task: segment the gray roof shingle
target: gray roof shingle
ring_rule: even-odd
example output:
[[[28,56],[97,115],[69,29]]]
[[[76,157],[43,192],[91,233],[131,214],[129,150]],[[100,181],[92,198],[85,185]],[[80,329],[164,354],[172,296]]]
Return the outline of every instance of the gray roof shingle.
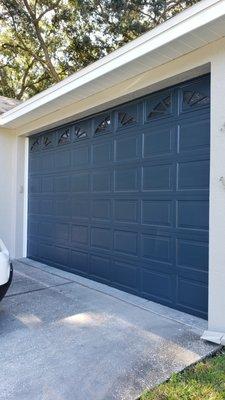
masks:
[[[17,105],[21,103],[22,102],[16,99],[8,98],[9,97],[0,96],[0,115],[7,111],[8,111],[13,108],[17,106]]]

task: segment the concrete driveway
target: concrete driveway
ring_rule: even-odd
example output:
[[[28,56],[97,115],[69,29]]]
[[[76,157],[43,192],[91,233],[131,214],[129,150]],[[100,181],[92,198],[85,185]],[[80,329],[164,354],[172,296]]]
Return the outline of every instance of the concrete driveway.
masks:
[[[0,382],[1,400],[88,400],[135,399],[147,388],[153,386],[169,377],[173,371],[177,371],[205,356],[216,349],[215,345],[201,341],[200,336],[207,322],[167,308],[77,276],[24,259],[14,262],[14,282],[7,296],[0,304],[0,363],[1,367]]]

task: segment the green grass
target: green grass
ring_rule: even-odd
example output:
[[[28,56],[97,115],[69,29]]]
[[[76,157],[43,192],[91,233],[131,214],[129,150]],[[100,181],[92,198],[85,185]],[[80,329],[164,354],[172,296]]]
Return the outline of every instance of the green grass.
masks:
[[[203,361],[178,374],[173,374],[171,378],[166,382],[153,389],[143,394],[139,400],[225,400],[225,350],[219,354]]]

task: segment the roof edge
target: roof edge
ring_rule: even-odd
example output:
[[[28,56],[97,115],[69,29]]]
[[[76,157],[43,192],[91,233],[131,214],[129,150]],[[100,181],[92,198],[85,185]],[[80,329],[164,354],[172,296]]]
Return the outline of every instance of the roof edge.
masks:
[[[109,72],[117,68],[122,65],[115,66],[116,61],[125,55],[127,58],[127,54],[136,52],[136,56],[132,54],[133,59],[124,60],[124,64],[136,59],[140,56],[138,49],[144,44],[146,49],[146,42],[153,42],[156,38],[166,34],[166,41],[161,40],[164,44],[169,43],[168,32],[177,28],[184,22],[186,22],[204,12],[214,7],[218,8],[217,13],[210,13],[211,20],[202,18],[202,22],[201,27],[225,14],[224,9],[220,4],[225,4],[225,0],[203,0],[173,17],[150,31],[99,60],[95,62],[66,78],[60,82],[43,91],[12,109],[6,112],[0,116],[0,126],[8,125],[7,123],[20,117],[20,116],[35,110],[47,103],[53,101],[75,89],[81,87],[85,84],[105,75],[107,71],[105,67],[110,64]],[[178,32],[174,32],[173,37],[173,41],[176,33],[178,38],[185,34],[180,28]],[[196,26],[192,27],[190,22],[190,25],[189,31],[196,29]],[[87,82],[82,82],[83,78],[85,78]],[[149,54],[153,49],[149,49]],[[96,72],[96,76],[90,76],[95,74]]]

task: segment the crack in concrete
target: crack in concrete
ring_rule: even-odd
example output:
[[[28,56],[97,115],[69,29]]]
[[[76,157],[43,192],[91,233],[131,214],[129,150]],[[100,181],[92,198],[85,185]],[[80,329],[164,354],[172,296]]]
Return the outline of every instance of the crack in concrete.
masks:
[[[59,284],[48,286],[43,287],[35,289],[30,290],[17,293],[14,293],[6,295],[5,298],[15,297],[16,296],[20,295],[27,294],[40,291],[46,290],[57,287],[67,285],[75,282],[71,281],[67,281],[69,282],[66,282]]]

